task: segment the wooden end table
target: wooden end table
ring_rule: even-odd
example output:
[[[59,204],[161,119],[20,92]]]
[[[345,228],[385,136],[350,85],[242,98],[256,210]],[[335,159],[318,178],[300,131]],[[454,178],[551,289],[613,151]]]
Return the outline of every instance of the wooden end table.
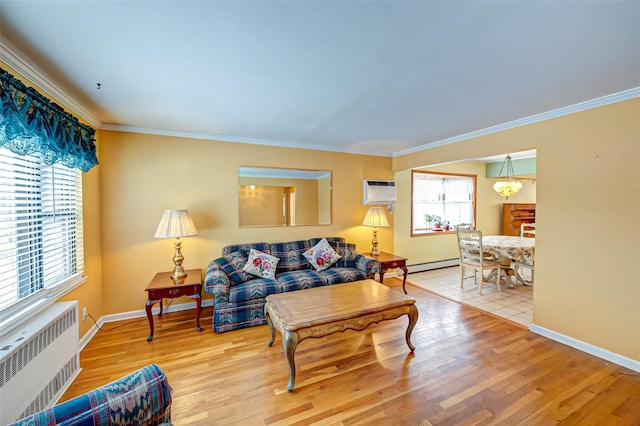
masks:
[[[386,320],[395,319],[407,314],[409,321],[405,334],[405,341],[412,352],[416,349],[409,339],[418,319],[418,312],[414,298],[392,290],[373,280],[365,280],[268,295],[264,310],[266,319],[270,329],[271,338],[267,345],[271,347],[275,339],[275,329],[282,334],[284,350],[289,367],[289,380],[287,389],[292,392],[295,382],[295,367],[294,354],[299,343],[306,338],[317,338],[349,329],[358,331],[363,330],[371,324]]]
[[[145,290],[148,294],[148,300],[146,304],[146,312],[150,328],[150,334],[146,341],[152,341],[154,333],[154,323],[152,311],[152,306],[159,301],[159,312],[158,316],[161,317],[163,312],[162,298],[176,298],[186,296],[194,298],[196,302],[196,328],[198,332],[202,331],[200,324],[201,299],[202,283],[202,269],[194,269],[185,271],[187,275],[183,278],[177,280],[171,279],[172,272],[165,272],[157,273],[148,285]]]
[[[383,283],[384,274],[385,274],[387,270],[397,268],[401,269],[404,273],[403,280],[403,285],[402,285],[404,293],[407,294],[406,288],[405,288],[408,271],[406,264],[407,258],[401,257],[393,254],[382,252],[378,255],[374,255],[370,252],[364,254],[377,260],[381,263],[380,278],[380,283]]]

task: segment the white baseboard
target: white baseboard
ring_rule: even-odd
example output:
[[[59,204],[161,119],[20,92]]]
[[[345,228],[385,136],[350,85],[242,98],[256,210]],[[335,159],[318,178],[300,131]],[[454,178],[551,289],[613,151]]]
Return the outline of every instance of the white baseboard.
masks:
[[[542,327],[532,324],[528,327],[530,331],[582,351],[632,370],[636,372],[640,372],[640,361],[634,360],[587,343]]]
[[[97,323],[80,339],[80,352],[95,335],[104,324],[111,322],[137,318],[146,317],[146,310],[142,309],[142,310],[131,311],[117,314],[106,315],[99,318],[96,322]],[[164,306],[163,313],[168,313],[194,309],[196,308],[196,301],[174,305]],[[201,308],[213,306],[213,299],[202,300]],[[159,307],[157,306],[152,309],[152,313],[156,316],[159,312]]]
[[[447,259],[431,262],[420,263],[418,264],[407,265],[408,273],[420,272],[448,267],[455,266],[459,265],[459,258],[455,258],[451,259]]]

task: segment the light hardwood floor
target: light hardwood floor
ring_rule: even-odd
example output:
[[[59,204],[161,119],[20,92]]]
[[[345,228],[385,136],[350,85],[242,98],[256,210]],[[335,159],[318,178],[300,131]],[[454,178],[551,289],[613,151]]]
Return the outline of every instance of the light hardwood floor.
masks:
[[[211,330],[211,308],[205,308],[201,319],[204,332],[195,332],[194,311],[170,313],[157,320],[154,340],[147,343],[148,329],[147,318],[107,324],[81,352],[82,372],[64,396],[64,400],[116,379],[148,363],[157,363],[166,373],[173,390],[172,419],[175,425],[487,425],[640,425],[640,378],[638,374],[530,332],[517,325],[470,307],[464,306],[408,284],[407,291],[417,299],[420,316],[412,337],[415,353],[409,352],[405,340],[406,318],[374,324],[362,332],[348,331],[301,342],[296,352],[297,378],[295,391],[287,393],[288,370],[279,333],[273,346],[266,346],[270,335],[267,325],[218,334]],[[401,292],[401,282],[395,278],[385,280],[385,285]]]

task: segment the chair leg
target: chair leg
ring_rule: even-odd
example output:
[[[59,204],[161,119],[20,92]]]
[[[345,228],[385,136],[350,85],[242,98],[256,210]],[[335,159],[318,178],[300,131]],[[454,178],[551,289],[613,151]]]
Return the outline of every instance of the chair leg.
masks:
[[[464,276],[465,269],[463,265],[461,263],[460,268],[460,288],[463,288],[463,284]]]
[[[484,274],[482,270],[479,271],[474,269],[475,274],[476,273],[479,272],[480,277],[479,284],[479,292],[478,290],[479,295],[482,295],[482,289],[484,281]]]

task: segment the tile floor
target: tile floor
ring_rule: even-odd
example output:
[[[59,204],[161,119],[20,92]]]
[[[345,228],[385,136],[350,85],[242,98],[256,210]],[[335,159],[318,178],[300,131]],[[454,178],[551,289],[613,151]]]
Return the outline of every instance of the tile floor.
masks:
[[[464,279],[464,288],[460,288],[459,267],[455,266],[435,270],[411,273],[407,276],[407,281],[418,287],[422,288],[459,303],[480,309],[522,325],[528,328],[532,322],[533,312],[533,286],[517,285],[514,289],[506,288],[503,284],[503,289],[500,293],[495,285],[483,285],[482,295],[478,295],[478,286],[473,282],[473,278]],[[519,272],[525,280],[530,280],[530,268],[520,268]]]

